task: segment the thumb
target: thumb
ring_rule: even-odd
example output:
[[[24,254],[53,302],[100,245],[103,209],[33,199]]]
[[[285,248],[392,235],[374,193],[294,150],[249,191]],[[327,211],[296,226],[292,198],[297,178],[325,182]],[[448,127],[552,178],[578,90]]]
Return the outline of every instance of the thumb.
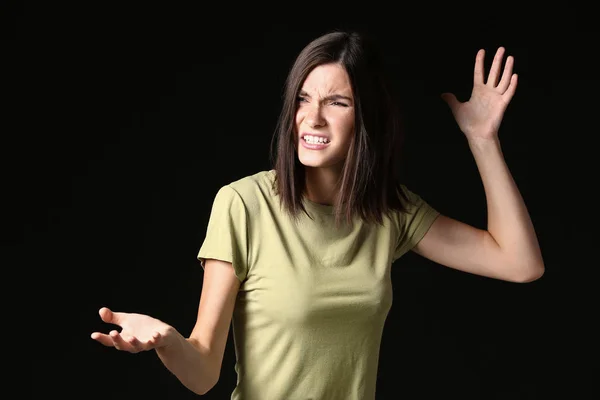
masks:
[[[121,313],[116,313],[106,307],[102,307],[99,311],[100,316],[103,321],[107,323],[115,324],[119,325],[121,318]]]
[[[441,93],[441,98],[447,103],[449,107],[453,110],[457,107],[459,103],[456,97],[453,93]]]

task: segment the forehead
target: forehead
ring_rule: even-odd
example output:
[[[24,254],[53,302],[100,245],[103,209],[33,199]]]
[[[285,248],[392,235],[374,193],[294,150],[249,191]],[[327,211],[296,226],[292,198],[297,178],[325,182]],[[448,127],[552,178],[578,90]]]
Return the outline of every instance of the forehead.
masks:
[[[308,74],[302,86],[302,90],[310,94],[314,93],[317,94],[322,95],[334,93],[339,94],[343,94],[348,96],[352,96],[351,84],[347,73],[343,67],[339,64],[325,64],[316,67]]]

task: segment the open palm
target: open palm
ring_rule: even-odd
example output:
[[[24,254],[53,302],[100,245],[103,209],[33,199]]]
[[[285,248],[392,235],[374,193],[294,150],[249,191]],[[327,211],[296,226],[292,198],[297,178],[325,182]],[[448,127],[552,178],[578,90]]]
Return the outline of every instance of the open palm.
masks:
[[[142,314],[114,312],[104,306],[99,312],[101,318],[104,322],[122,327],[121,333],[114,329],[107,334],[95,332],[90,337],[106,346],[133,353],[155,349],[167,345],[170,337],[173,330],[170,325],[152,317]]]
[[[481,139],[493,139],[497,134],[505,111],[515,92],[517,84],[517,75],[512,73],[514,62],[514,58],[510,55],[506,60],[504,71],[501,70],[505,49],[501,46],[496,53],[486,81],[484,77],[484,64],[485,50],[479,50],[476,57],[474,72],[474,83],[470,99],[465,102],[459,102],[453,93],[445,93],[441,96],[448,104],[458,125],[468,140]]]

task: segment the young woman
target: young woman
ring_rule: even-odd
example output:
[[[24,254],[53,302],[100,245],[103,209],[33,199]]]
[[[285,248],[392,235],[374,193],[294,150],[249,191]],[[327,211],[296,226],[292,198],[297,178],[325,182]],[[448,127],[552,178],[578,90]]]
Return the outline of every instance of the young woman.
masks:
[[[397,112],[387,90],[379,56],[365,38],[356,33],[334,32],[313,40],[299,55],[288,77],[282,110],[274,142],[276,151],[273,170],[259,172],[223,186],[215,197],[205,239],[197,255],[205,271],[197,322],[188,338],[173,327],[149,316],[100,309],[101,320],[120,326],[122,332],[92,333],[93,340],[129,353],[154,349],[166,367],[188,388],[198,394],[207,393],[218,381],[230,324],[233,323],[238,381],[231,398],[239,400],[269,399],[374,400],[379,351],[383,328],[392,300],[391,263],[410,250],[437,263],[466,272],[514,282],[528,282],[539,278],[544,273],[544,264],[532,223],[520,194],[505,163],[498,136],[502,116],[517,87],[517,75],[512,73],[513,57],[508,57],[502,71],[504,48],[498,49],[486,80],[483,72],[484,50],[476,55],[472,98],[462,104],[451,93],[444,96],[468,142],[480,172],[487,200],[488,230],[479,229],[442,215],[397,180],[395,163],[400,135]]]

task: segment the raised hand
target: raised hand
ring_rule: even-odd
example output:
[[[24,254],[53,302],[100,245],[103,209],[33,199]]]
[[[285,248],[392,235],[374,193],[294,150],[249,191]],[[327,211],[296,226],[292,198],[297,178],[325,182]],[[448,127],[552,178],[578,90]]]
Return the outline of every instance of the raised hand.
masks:
[[[484,64],[485,50],[479,50],[476,56],[474,72],[474,83],[470,99],[466,102],[459,102],[453,93],[445,93],[441,96],[448,104],[460,128],[468,140],[487,139],[494,139],[497,135],[505,111],[516,90],[517,84],[517,74],[512,74],[514,59],[511,55],[506,60],[504,71],[501,70],[505,49],[501,46],[496,53],[487,80],[484,80]]]
[[[91,338],[101,343],[106,346],[133,353],[155,349],[168,345],[175,331],[171,326],[159,320],[146,315],[132,313],[114,312],[105,307],[99,310],[100,317],[104,322],[120,326],[122,328],[121,332],[113,330],[106,334],[98,332],[92,333]]]

